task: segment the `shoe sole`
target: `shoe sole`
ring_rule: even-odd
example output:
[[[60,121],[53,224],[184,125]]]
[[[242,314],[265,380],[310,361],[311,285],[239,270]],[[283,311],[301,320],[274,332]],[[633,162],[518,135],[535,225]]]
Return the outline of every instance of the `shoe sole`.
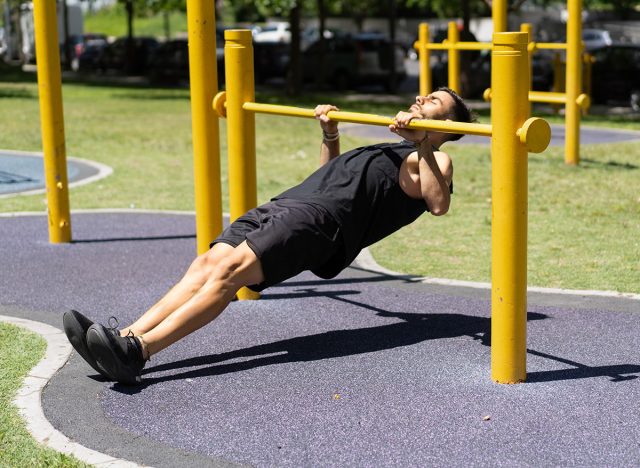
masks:
[[[78,354],[95,370],[104,377],[108,379],[113,380],[109,374],[103,369],[99,365],[92,355],[87,345],[86,336],[86,331],[84,327],[77,318],[73,312],[66,312],[63,316],[63,325],[64,331],[69,341]]]
[[[136,385],[140,384],[142,380],[140,376],[131,377],[130,373],[123,371],[122,367],[118,363],[120,360],[111,346],[111,342],[107,334],[102,327],[97,327],[91,326],[87,333],[87,343],[89,350],[96,360],[99,366],[105,369],[108,374],[112,376],[114,380],[120,383],[128,385]]]

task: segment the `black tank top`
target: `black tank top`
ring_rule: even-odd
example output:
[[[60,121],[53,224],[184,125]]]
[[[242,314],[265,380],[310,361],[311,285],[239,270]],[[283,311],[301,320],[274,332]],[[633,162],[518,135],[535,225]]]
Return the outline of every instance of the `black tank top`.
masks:
[[[357,148],[335,158],[321,167],[300,184],[284,192],[272,199],[295,199],[322,207],[332,215],[339,225],[344,243],[344,255],[331,259],[326,266],[326,271],[317,273],[324,278],[334,276],[353,261],[362,248],[372,244],[412,222],[428,209],[424,200],[411,198],[401,188],[399,182],[399,170],[404,159],[417,149],[413,144],[406,142],[400,143],[385,143]]]

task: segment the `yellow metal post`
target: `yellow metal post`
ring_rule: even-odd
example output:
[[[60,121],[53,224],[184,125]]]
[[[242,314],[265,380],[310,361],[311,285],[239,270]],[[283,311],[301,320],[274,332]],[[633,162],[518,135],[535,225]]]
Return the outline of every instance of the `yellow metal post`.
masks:
[[[508,0],[493,0],[492,5],[492,10],[493,32],[503,32],[507,31],[507,12]]]
[[[428,96],[432,91],[432,80],[430,62],[430,52],[427,46],[429,42],[429,26],[426,22],[419,25],[419,47],[418,52],[419,60],[420,96]]]
[[[218,117],[210,105],[218,89],[216,48],[216,31],[214,2],[203,0],[187,0],[187,6],[190,84],[190,94],[192,118],[192,134],[194,157],[194,172],[197,250],[199,255],[209,250],[209,244],[222,230],[222,214]]]
[[[40,106],[41,130],[43,147],[49,230],[49,239],[51,243],[65,243],[71,241],[71,230],[64,126],[61,81],[61,77],[57,22],[56,2],[49,0],[33,0],[38,87]]]
[[[225,30],[225,65],[227,96],[226,109],[227,117],[228,151],[230,202],[230,216],[232,221],[257,206],[256,149],[255,146],[255,119],[254,114],[243,109],[243,103],[255,101],[252,37],[251,30]],[[243,287],[238,293],[238,299],[259,299],[259,294]]]
[[[528,23],[521,23],[520,31],[527,34],[528,40],[528,45],[527,49],[528,53],[527,55],[528,65],[527,69],[529,70],[528,77],[528,89],[531,90],[532,88],[532,61],[533,49],[529,46],[533,41],[533,28],[532,24]],[[529,100],[528,110],[527,115],[531,115],[531,103]]]
[[[565,148],[565,164],[579,165],[580,153],[580,124],[581,112],[577,101],[582,89],[582,55],[581,22],[582,0],[568,0],[567,41],[566,74],[566,88],[565,121],[566,131]]]
[[[452,21],[448,23],[448,45],[452,46],[448,51],[448,86],[457,93],[460,93],[460,51],[454,47],[459,41],[459,33],[457,23]]]
[[[527,198],[528,194],[527,151],[517,135],[527,117],[528,102],[527,37],[525,33],[514,32],[510,33],[497,33],[493,35],[492,70],[492,110],[491,114],[493,137],[491,146],[492,164],[492,333],[491,345],[492,379],[500,383],[515,383],[524,381],[526,377],[526,306],[527,242]]]

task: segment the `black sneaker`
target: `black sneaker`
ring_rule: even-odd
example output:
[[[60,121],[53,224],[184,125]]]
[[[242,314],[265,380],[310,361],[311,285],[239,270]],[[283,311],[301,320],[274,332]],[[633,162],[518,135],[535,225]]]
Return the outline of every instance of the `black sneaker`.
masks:
[[[90,352],[98,363],[112,379],[118,382],[129,385],[141,384],[141,371],[144,366],[146,361],[143,357],[142,347],[139,341],[133,334],[124,337],[113,335],[105,326],[98,324],[94,324],[87,330],[87,342]]]
[[[87,346],[86,336],[87,330],[95,323],[79,312],[74,310],[71,310],[63,314],[63,326],[66,336],[73,347],[78,353],[89,365],[103,376],[110,380],[110,376],[100,366],[92,356]],[[114,317],[110,317],[110,327],[114,321],[113,327],[107,329],[110,334],[119,335],[117,328],[117,321]]]

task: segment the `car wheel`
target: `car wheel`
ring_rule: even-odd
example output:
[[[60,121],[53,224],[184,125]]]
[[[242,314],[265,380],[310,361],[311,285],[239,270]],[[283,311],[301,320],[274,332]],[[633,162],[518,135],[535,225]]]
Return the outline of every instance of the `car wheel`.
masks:
[[[630,99],[630,105],[634,112],[640,112],[640,90],[634,90],[631,92]]]

